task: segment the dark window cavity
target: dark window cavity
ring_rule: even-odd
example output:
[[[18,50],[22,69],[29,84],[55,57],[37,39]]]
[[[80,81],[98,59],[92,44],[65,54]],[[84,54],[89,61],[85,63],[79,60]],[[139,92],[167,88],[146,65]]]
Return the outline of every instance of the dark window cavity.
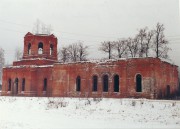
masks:
[[[31,43],[29,43],[28,46],[28,55],[32,54],[31,53]]]
[[[43,54],[43,43],[41,41],[38,45],[38,54]]]
[[[108,92],[108,75],[104,75],[103,78],[103,92]]]
[[[25,78],[23,78],[22,81],[22,91],[25,91]]]
[[[80,91],[81,89],[81,79],[79,75],[76,79],[76,91]]]
[[[97,91],[98,79],[98,77],[97,76],[93,76],[93,83],[92,81],[93,84],[92,91]]]
[[[136,77],[136,92],[142,92],[142,76],[139,74],[137,74]]]
[[[44,81],[43,91],[46,91],[47,89],[47,78],[45,78]]]
[[[50,55],[54,54],[53,53],[53,46],[54,45],[50,44]]]
[[[9,79],[8,82],[8,91],[11,91],[11,79]]]
[[[119,92],[119,77],[120,76],[116,75],[114,77],[114,92]]]
[[[14,94],[18,94],[18,77],[17,79],[16,77],[15,82]]]
[[[166,96],[169,97],[170,97],[170,85],[167,85],[166,88]]]

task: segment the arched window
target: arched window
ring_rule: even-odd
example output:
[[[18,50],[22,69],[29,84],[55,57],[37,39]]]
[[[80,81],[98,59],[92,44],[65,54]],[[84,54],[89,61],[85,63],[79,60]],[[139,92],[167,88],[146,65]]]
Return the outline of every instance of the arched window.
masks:
[[[116,75],[114,77],[114,92],[119,92],[119,77],[120,76]]]
[[[54,45],[50,44],[50,55],[54,54],[53,53],[53,46]]]
[[[25,78],[23,78],[22,81],[22,91],[25,91]]]
[[[79,75],[76,79],[76,91],[80,91],[81,89],[81,79]]]
[[[8,82],[8,91],[11,91],[11,79],[9,79]]]
[[[98,79],[98,77],[97,76],[93,76],[92,81],[93,81],[92,84],[93,84],[92,91],[97,91]]]
[[[43,91],[46,91],[47,89],[47,78],[45,78],[44,81]]]
[[[43,54],[43,43],[41,41],[38,45],[38,54]]]
[[[28,46],[28,55],[32,54],[31,53],[31,43],[29,43]]]
[[[136,77],[136,92],[142,92],[142,76],[139,74],[137,74]]]
[[[18,77],[17,79],[16,77],[15,82],[14,94],[18,94]]]
[[[104,75],[103,78],[103,92],[108,92],[108,75]]]

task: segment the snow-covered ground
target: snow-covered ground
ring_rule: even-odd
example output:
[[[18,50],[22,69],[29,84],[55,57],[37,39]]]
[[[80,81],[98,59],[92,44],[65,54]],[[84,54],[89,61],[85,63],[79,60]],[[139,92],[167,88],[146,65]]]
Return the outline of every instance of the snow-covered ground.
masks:
[[[19,97],[0,97],[0,129],[53,129],[76,128],[104,128],[108,129],[115,128],[176,128],[180,129],[180,101],[151,100],[143,99],[110,99],[74,98],[59,98]]]

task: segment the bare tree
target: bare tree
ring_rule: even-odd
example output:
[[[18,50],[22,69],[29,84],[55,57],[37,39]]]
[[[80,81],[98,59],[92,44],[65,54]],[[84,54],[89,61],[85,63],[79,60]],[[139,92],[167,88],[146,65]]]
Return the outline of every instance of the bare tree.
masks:
[[[84,61],[88,59],[87,58],[88,52],[87,53],[88,46],[84,46],[82,42],[79,42],[78,47],[78,57],[80,61]]]
[[[74,62],[79,61],[83,61],[87,60],[88,52],[87,53],[88,46],[84,46],[82,42],[78,42],[80,43],[74,43],[69,45],[68,47],[68,51],[70,60]]]
[[[88,53],[87,50],[89,47],[82,44],[84,43],[80,42],[79,43],[75,43],[71,44],[68,46],[67,47],[63,47],[63,48],[59,50],[59,54],[60,60],[64,61],[62,62],[67,62],[71,61],[74,62],[79,61],[83,61],[87,60]]]
[[[145,43],[145,56],[148,57],[149,55],[149,51],[151,44],[152,46],[152,41],[154,34],[155,33],[151,30],[147,32]]]
[[[154,36],[153,47],[154,49],[153,50],[155,51],[157,59],[158,58],[168,58],[168,54],[167,54],[170,49],[170,48],[167,47],[168,42],[165,38],[164,31],[165,29],[163,24],[157,23],[156,28],[154,31],[154,34],[155,38]]]
[[[136,36],[137,40],[136,40],[138,43],[139,53],[139,57],[148,57],[149,53],[150,46],[152,45],[152,41],[154,33],[153,30],[148,31],[148,28],[146,27],[144,28],[139,30],[138,34]]]
[[[106,41],[102,42],[99,48],[99,50],[104,51],[102,52],[108,53],[108,58],[111,59],[112,57],[112,52],[114,47],[114,43],[110,41]]]
[[[47,25],[43,23],[43,22],[38,19],[37,19],[35,23],[34,22],[33,32],[36,34],[51,34],[52,29],[53,30],[51,25]]]
[[[39,19],[38,18],[34,24],[33,32],[37,34],[41,33],[40,32],[40,24],[41,24]]]
[[[125,54],[125,53],[127,49],[127,40],[123,39],[116,41],[114,41],[114,49],[117,50],[118,56],[118,58],[122,58],[123,54]]]
[[[79,44],[75,43],[68,46],[68,51],[71,61],[75,62],[78,61],[78,45]]]
[[[62,60],[64,62],[68,62],[70,57],[68,49],[68,47],[61,47],[63,48],[59,50],[59,54],[60,60]]]
[[[22,50],[21,49],[17,47],[15,50],[15,60],[17,61],[21,59],[22,57]]]
[[[139,30],[139,32],[136,37],[136,40],[139,46],[138,45],[139,51],[139,57],[143,57],[145,53],[146,48],[145,41],[147,33],[146,34],[147,28],[147,27],[144,28]]]
[[[138,44],[139,40],[138,42],[138,38],[135,37],[134,39],[130,38],[128,38],[127,43],[128,52],[130,57],[137,57],[138,51],[139,51]]]

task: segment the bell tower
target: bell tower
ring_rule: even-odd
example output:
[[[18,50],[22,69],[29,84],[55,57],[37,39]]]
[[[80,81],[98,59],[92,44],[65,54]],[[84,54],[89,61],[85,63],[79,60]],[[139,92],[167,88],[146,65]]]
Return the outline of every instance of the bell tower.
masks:
[[[28,65],[39,65],[37,66],[44,65],[51,65],[58,61],[57,54],[57,37],[55,37],[52,33],[51,35],[43,34],[35,34],[35,35],[29,32],[25,35],[24,40],[24,45],[23,56],[21,60],[13,62],[13,66]]]
[[[25,35],[24,40],[24,45],[23,58],[21,59],[47,59],[57,61],[57,36],[56,38],[53,34],[49,35],[45,34],[35,34],[35,35],[29,32]]]

